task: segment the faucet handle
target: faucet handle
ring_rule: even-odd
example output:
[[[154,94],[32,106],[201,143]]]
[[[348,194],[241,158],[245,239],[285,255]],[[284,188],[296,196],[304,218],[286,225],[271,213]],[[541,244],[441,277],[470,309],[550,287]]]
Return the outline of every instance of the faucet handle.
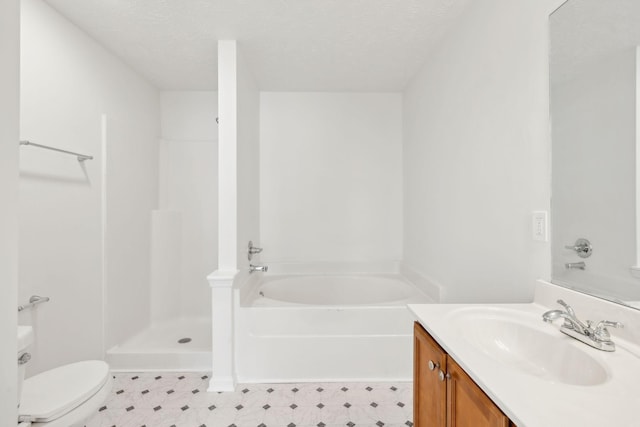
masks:
[[[566,245],[565,248],[575,251],[579,257],[583,258],[587,258],[592,255],[593,248],[589,240],[582,238],[576,240],[575,245]]]
[[[572,307],[565,302],[561,299],[559,299],[558,298],[557,303],[564,307],[568,314],[572,315],[570,316],[575,316],[575,312]]]
[[[610,321],[606,320],[602,320],[597,323],[593,332],[594,337],[599,341],[610,341],[610,334],[607,327],[622,328],[625,326],[620,322]]]
[[[620,328],[624,328],[624,324],[620,322],[614,321],[602,320],[596,324],[596,329],[601,328],[609,327]]]
[[[584,334],[587,329],[589,329],[589,326],[577,318],[574,309],[562,299],[558,299],[556,302],[565,308],[567,314],[571,317],[571,322],[569,322],[565,318],[565,325],[567,326],[568,322],[575,329]]]
[[[254,246],[252,241],[248,241],[248,248],[247,257],[249,261],[251,261],[253,257],[253,255],[261,253],[263,250],[263,248],[256,247]]]

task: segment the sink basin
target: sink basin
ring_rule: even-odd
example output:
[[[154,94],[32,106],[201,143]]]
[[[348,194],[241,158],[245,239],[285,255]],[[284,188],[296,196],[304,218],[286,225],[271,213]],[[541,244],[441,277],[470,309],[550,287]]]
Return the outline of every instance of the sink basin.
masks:
[[[587,386],[601,384],[607,381],[609,376],[604,365],[588,352],[599,351],[588,348],[581,349],[578,342],[556,332],[553,326],[543,323],[539,318],[513,310],[482,308],[466,308],[452,312],[450,321],[458,329],[458,333],[469,343],[485,354],[501,363],[515,368],[523,372],[549,381],[573,385]]]

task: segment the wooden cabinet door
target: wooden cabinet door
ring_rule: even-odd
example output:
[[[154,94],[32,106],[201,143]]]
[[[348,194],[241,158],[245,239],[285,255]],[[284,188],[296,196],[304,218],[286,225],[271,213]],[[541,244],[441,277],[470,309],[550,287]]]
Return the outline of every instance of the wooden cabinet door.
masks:
[[[440,370],[446,372],[447,366],[447,355],[443,350],[423,328],[417,321],[414,325],[414,427],[446,427],[446,381],[441,381],[439,377]],[[429,366],[430,360],[435,367],[432,371]]]
[[[447,412],[447,427],[510,427],[510,421],[490,399],[461,368],[454,360],[448,356],[447,367],[450,377],[448,381]]]

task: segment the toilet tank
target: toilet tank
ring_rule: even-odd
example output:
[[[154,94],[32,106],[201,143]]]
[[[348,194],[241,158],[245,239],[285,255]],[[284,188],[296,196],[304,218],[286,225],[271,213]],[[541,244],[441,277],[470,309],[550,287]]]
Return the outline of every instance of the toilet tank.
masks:
[[[22,388],[25,376],[26,364],[31,357],[28,351],[33,343],[34,339],[34,334],[32,326],[18,326],[17,334],[18,348],[17,360],[18,366],[18,407],[21,398]]]

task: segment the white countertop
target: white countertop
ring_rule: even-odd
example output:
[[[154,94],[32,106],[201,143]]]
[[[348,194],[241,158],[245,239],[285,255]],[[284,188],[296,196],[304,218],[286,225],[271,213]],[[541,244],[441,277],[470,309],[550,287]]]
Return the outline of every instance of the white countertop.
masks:
[[[627,341],[612,337],[617,346],[616,352],[607,352],[594,349],[560,332],[558,324],[549,324],[542,322],[541,315],[551,308],[535,303],[523,304],[413,304],[408,306],[418,321],[518,427],[635,427],[640,426],[640,347]],[[519,318],[545,333],[550,333],[559,340],[567,340],[568,345],[576,346],[603,365],[606,370],[606,381],[596,385],[571,385],[529,373],[509,364],[502,363],[480,349],[461,333],[460,324],[452,320],[462,310],[470,307],[496,310],[517,310]],[[576,310],[579,318],[589,318]]]

